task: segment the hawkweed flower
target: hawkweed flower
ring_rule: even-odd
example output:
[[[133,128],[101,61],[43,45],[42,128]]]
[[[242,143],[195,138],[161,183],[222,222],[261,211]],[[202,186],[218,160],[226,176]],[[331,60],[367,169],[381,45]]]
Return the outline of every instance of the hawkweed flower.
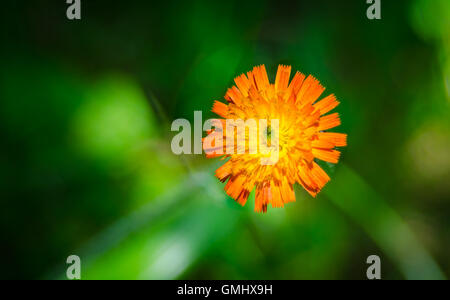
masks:
[[[235,85],[227,90],[225,97],[227,104],[215,100],[212,111],[222,118],[215,120],[220,126],[208,131],[208,135],[203,141],[203,148],[208,158],[216,157],[229,158],[215,173],[216,177],[223,182],[227,181],[225,188],[226,193],[240,204],[245,205],[251,191],[255,188],[255,212],[266,212],[269,204],[273,207],[282,207],[287,203],[295,201],[294,183],[300,183],[308,193],[315,197],[330,179],[324,170],[317,164],[316,159],[337,164],[340,154],[336,147],[346,146],[347,135],[341,133],[325,132],[341,124],[338,113],[330,113],[339,103],[333,94],[317,101],[325,89],[312,75],[306,77],[298,71],[290,82],[291,67],[279,65],[274,85],[269,82],[265,65],[254,67],[252,71],[235,78]],[[236,141],[236,130],[225,130],[223,125],[226,120],[262,120],[267,120],[266,125],[256,125],[258,133],[257,148],[260,149],[263,142],[267,142],[274,133],[270,120],[277,120],[277,159],[271,164],[261,164],[261,157],[267,157],[271,153],[250,153],[250,130],[246,127],[244,140],[245,144],[234,143],[230,146],[229,139]],[[218,146],[213,143],[205,143],[206,139],[220,136],[226,142]],[[235,151],[228,151],[231,146]]]

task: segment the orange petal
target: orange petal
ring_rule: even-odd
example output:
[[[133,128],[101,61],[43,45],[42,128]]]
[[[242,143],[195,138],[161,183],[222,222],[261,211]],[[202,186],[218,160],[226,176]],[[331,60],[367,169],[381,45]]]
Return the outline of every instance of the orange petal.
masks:
[[[335,95],[331,94],[313,105],[315,109],[320,111],[321,115],[323,115],[327,113],[332,110],[339,105],[339,103],[336,98]]]
[[[242,176],[232,177],[230,178],[225,187],[225,189],[228,195],[233,198],[233,199],[238,200],[239,197],[244,189],[243,190],[243,185],[245,181],[245,177],[241,175]],[[240,203],[241,205],[245,204],[245,202],[244,203]]]
[[[319,82],[318,80],[313,77],[314,76],[309,75],[306,79],[302,85],[300,90],[297,96],[296,103],[302,105],[311,104],[318,99],[322,93],[325,89]]]
[[[338,147],[342,147],[347,146],[347,134],[340,133],[324,132],[319,132],[318,135],[319,140],[321,140],[333,143],[334,145]]]
[[[247,190],[243,189],[241,193],[237,199],[236,200],[240,205],[244,206],[248,199],[250,192]]]
[[[310,172],[309,168],[305,165],[301,165],[298,169],[298,174],[303,184],[302,184],[308,191],[313,190],[314,190],[318,187],[317,186],[310,176]]]
[[[257,187],[255,191],[255,211],[259,213],[262,212],[266,212],[267,210],[267,204],[265,204],[264,195],[264,191],[263,187]]]
[[[272,196],[271,203],[272,207],[275,208],[284,207],[284,204],[282,200],[282,194],[281,196],[280,186],[276,184],[272,181],[271,184],[271,192]]]
[[[302,85],[305,78],[305,75],[297,71],[289,86],[285,95],[285,100],[289,100],[292,103],[294,103],[297,95]]]
[[[216,170],[215,174],[218,179],[222,182],[226,181],[228,179],[232,172],[232,165],[230,161],[228,161]]]
[[[248,92],[250,88],[252,85],[250,81],[245,74],[241,74],[241,75],[235,78],[234,80],[237,86],[241,93],[244,97],[248,97]]]
[[[337,163],[339,159],[340,153],[340,152],[336,150],[322,149],[313,148],[312,150],[312,154],[317,158],[324,161],[332,163]]]
[[[213,105],[212,112],[216,113],[218,115],[224,118],[226,118],[228,110],[228,106],[225,104],[221,102],[217,101],[215,101]]]
[[[340,125],[341,124],[340,120],[339,115],[338,113],[333,113],[333,114],[322,116],[319,121],[319,125],[318,130],[320,131],[330,129]]]
[[[330,179],[330,178],[326,173],[317,163],[313,162],[313,166],[311,170],[311,175],[313,179],[317,184],[320,190],[321,189],[325,186],[325,185]]]
[[[278,91],[282,91],[286,89],[288,87],[290,74],[291,70],[291,66],[287,66],[279,65],[276,77],[275,84],[275,89]]]
[[[260,66],[254,67],[252,73],[254,81],[258,90],[265,90],[269,85],[270,84],[268,78],[266,70],[264,65],[262,65]]]
[[[312,141],[311,146],[314,148],[318,148],[331,149],[335,147],[335,144],[333,142],[325,140],[326,139],[320,139]]]
[[[285,180],[282,181],[281,189],[281,193],[282,199],[284,203],[294,202],[295,200],[295,194],[292,185],[291,185]]]
[[[225,96],[225,99],[230,102],[237,104],[235,105],[240,105],[242,102],[241,97],[242,99],[242,95],[241,93],[237,87],[233,86],[233,87],[228,89]]]

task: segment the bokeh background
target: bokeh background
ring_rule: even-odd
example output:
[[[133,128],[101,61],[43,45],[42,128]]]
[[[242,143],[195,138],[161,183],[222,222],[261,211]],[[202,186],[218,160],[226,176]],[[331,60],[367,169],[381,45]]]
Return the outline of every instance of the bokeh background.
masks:
[[[81,257],[83,279],[366,279],[367,256],[374,254],[381,256],[383,279],[441,279],[450,277],[450,81],[450,1],[443,0],[382,1],[382,20],[368,21],[366,1],[158,1],[82,1],[82,21],[68,21],[65,1],[9,1],[2,3],[1,15],[0,122],[0,187],[1,278],[65,279],[66,257],[74,253]],[[278,63],[289,64],[296,70],[316,76],[341,102],[339,108],[343,123],[339,131],[348,133],[349,141],[339,164],[326,166],[332,180],[315,200],[297,186],[297,202],[280,209],[270,209],[266,215],[256,214],[251,200],[242,208],[224,193],[223,186],[212,175],[220,160],[208,160],[200,155],[175,156],[171,151],[171,122],[177,118],[193,119],[193,110],[201,110],[205,119],[213,116],[210,110],[214,99],[221,99],[235,76],[264,62],[273,81]]]

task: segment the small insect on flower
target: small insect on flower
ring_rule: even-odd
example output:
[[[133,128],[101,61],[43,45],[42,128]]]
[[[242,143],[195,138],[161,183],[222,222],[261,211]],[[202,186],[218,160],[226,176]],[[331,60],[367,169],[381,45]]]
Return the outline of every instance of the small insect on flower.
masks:
[[[339,104],[334,94],[317,101],[325,89],[313,76],[306,77],[298,71],[289,83],[291,66],[279,65],[274,85],[270,83],[264,65],[253,68],[247,75],[243,74],[235,78],[236,85],[227,90],[225,97],[227,104],[215,100],[212,111],[221,117],[213,122],[214,128],[208,131],[208,136],[203,139],[203,148],[208,158],[219,157],[228,158],[227,162],[217,169],[215,175],[222,182],[228,181],[225,187],[226,193],[240,204],[245,205],[251,191],[255,188],[255,212],[266,212],[269,204],[273,207],[284,207],[284,204],[295,201],[293,186],[296,181],[303,186],[308,193],[315,197],[330,179],[323,169],[317,164],[316,159],[336,164],[341,153],[334,148],[347,146],[347,134],[328,132],[325,131],[341,124],[338,113],[327,114]],[[231,126],[227,123],[244,124],[244,129]]]

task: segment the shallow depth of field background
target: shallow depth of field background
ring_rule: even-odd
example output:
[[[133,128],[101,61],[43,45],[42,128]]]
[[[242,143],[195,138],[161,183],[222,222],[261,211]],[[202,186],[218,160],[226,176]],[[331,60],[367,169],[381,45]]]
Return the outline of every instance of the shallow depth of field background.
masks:
[[[450,2],[445,0],[382,1],[382,21],[368,21],[365,0],[345,1],[162,1],[158,3],[126,1],[82,1],[82,21],[68,21],[65,16],[66,4],[62,1],[11,1],[2,4],[1,17],[2,22],[0,84],[0,195],[1,278],[65,278],[66,258],[73,253],[82,257],[82,279],[365,279],[368,255],[379,255],[382,262],[382,276],[386,279],[450,278]],[[198,155],[177,156],[172,153],[170,123],[177,118],[193,119],[194,111],[201,110],[205,119],[214,116],[210,111],[213,100],[221,100],[234,77],[264,62],[273,81],[277,65],[281,63],[317,77],[327,88],[325,94],[335,93],[342,104],[338,108],[343,124],[337,131],[349,133],[349,140],[339,164],[325,166],[332,180],[315,200],[297,186],[297,202],[261,215],[253,212],[253,199],[242,208],[224,193],[223,186],[213,176],[215,168],[222,163],[219,159],[208,160]]]

